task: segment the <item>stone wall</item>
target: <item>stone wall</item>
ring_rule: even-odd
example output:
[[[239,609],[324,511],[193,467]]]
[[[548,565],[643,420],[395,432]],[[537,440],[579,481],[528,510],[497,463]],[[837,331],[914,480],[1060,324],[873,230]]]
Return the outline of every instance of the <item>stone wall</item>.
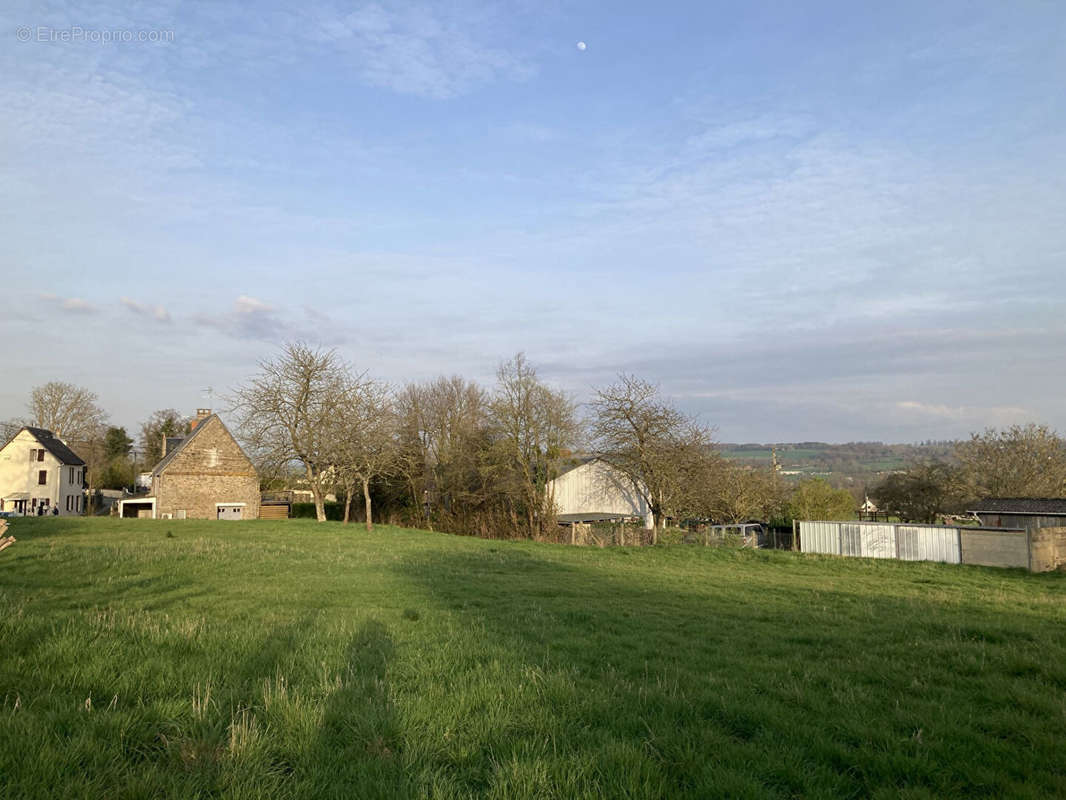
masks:
[[[156,499],[156,517],[185,511],[186,518],[217,519],[217,504],[244,504],[243,519],[257,519],[259,514],[259,482],[255,468],[217,416],[205,420],[176,455],[152,481],[152,494]]]

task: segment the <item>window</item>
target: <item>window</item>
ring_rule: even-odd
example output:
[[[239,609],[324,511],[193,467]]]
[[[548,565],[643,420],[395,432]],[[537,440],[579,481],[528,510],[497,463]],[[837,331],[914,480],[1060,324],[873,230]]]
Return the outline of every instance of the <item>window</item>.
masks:
[[[37,449],[37,462],[44,462],[45,449]]]
[[[47,485],[47,470],[40,470],[38,473],[38,485]]]
[[[75,511],[81,513],[81,508],[82,498],[80,495],[75,497]]]
[[[69,469],[69,483],[73,484],[75,481],[75,471],[73,467],[72,467],[70,468]]]

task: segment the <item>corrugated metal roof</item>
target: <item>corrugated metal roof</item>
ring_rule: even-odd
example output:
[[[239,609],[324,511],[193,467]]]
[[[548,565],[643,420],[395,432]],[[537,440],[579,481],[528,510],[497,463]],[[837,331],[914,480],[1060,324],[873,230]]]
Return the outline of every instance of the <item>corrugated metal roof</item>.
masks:
[[[1033,515],[1066,515],[1066,498],[989,498],[979,502],[970,513],[987,513]]]

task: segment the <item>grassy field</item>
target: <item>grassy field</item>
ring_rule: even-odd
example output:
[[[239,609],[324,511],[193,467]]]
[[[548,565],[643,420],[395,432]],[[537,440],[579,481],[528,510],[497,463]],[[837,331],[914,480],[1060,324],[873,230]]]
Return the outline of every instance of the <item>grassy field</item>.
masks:
[[[279,798],[464,797],[529,798],[1066,796],[1066,577],[975,568],[685,547],[602,549],[477,540],[391,528],[375,530],[299,521],[247,523],[36,519],[14,521],[17,545],[0,554],[0,789],[3,798]]]

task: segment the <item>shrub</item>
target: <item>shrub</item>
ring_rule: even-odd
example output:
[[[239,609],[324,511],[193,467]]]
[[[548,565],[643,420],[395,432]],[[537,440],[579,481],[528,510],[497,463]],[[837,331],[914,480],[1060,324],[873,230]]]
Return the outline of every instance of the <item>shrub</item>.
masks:
[[[303,518],[316,519],[316,514],[315,504],[312,501],[308,503],[292,503],[291,518]],[[325,505],[326,519],[332,521],[343,521],[344,509],[343,504],[326,502]]]

